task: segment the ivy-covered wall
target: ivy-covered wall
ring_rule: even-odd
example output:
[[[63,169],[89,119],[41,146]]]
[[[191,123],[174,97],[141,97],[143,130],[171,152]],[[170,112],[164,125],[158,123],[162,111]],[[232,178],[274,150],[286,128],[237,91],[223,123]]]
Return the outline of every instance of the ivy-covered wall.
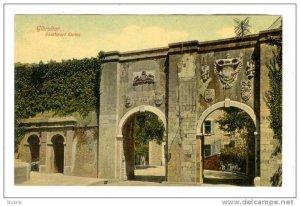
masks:
[[[15,63],[15,123],[16,127],[15,136],[15,143],[18,144],[23,135],[24,131],[19,125],[21,120],[33,117],[38,117],[44,119],[54,116],[63,116],[70,115],[75,116],[79,124],[84,125],[98,123],[99,97],[99,84],[101,72],[102,53],[100,52],[97,58],[87,58],[79,60],[75,59],[69,60],[64,60],[60,62],[51,61],[45,64],[41,62],[37,64],[29,64]]]

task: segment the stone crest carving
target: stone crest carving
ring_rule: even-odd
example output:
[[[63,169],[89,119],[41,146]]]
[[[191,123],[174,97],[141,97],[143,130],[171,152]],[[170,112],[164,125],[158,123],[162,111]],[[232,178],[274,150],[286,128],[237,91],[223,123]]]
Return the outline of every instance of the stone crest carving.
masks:
[[[213,89],[206,89],[204,93],[204,99],[207,103],[211,103],[214,102],[215,98],[215,90]]]
[[[154,75],[150,73],[148,74],[144,71],[143,70],[140,76],[138,76],[138,75],[134,77],[133,82],[133,86],[141,85],[146,84],[152,84],[156,83],[154,81]]]
[[[219,59],[215,61],[214,66],[214,71],[218,77],[218,78],[221,83],[223,87],[223,88],[228,89],[232,87],[232,83],[236,80],[237,76],[241,69],[243,64],[242,61],[242,57],[236,58],[230,58],[229,54],[228,53],[226,59]]]
[[[155,92],[154,102],[156,106],[160,106],[163,102],[163,95],[158,92]]]
[[[209,69],[210,69],[208,65],[205,65],[201,66],[201,77],[203,80],[204,81],[208,80],[209,78]]]
[[[249,81],[242,81],[241,84],[241,96],[242,100],[246,102],[247,101],[250,99],[251,95],[251,82]]]
[[[252,60],[248,61],[247,60],[246,70],[246,74],[248,78],[249,79],[253,78],[255,73],[255,62]]]
[[[126,96],[125,101],[125,107],[128,108],[132,106],[133,104],[133,100],[130,96]]]

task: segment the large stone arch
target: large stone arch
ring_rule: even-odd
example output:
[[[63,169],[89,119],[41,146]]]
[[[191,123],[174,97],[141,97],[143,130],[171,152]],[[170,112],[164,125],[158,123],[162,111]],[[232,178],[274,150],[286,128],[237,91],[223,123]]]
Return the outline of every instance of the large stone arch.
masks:
[[[240,109],[246,112],[251,118],[256,128],[256,132],[258,132],[258,119],[253,109],[249,106],[243,103],[235,101],[233,101],[229,99],[225,99],[225,101],[222,101],[214,104],[206,109],[201,115],[198,121],[197,122],[197,127],[196,132],[197,130],[197,135],[201,135],[201,130],[202,124],[209,114],[210,114],[216,110],[221,108],[230,107],[235,107]]]
[[[127,120],[130,120],[134,114],[147,111],[156,114],[161,121],[162,121],[165,128],[165,131],[167,131],[167,123],[165,114],[159,109],[149,105],[142,105],[140,106],[134,107],[124,114],[118,123],[117,130],[117,136],[116,141],[117,149],[116,170],[115,168],[116,176],[120,179],[124,179],[133,178],[134,176],[134,161],[132,161],[132,151],[124,149],[124,144],[128,146],[132,144],[131,139],[125,136],[127,135],[122,133],[122,132]],[[166,136],[166,134],[163,135]]]
[[[127,119],[131,116],[135,114],[135,113],[148,111],[153,113],[156,114],[163,123],[166,130],[167,130],[167,123],[165,115],[162,111],[152,106],[148,105],[140,105],[142,106],[135,107],[133,108],[123,115],[124,116],[120,119],[117,130],[117,136],[119,137],[123,137],[122,131],[122,127],[123,127]]]
[[[235,107],[240,109],[246,112],[251,118],[255,126],[256,130],[254,134],[255,136],[255,170],[254,172],[256,177],[258,173],[257,163],[258,165],[258,145],[257,140],[258,142],[259,128],[259,121],[253,109],[249,106],[241,102],[235,101],[233,101],[229,99],[225,99],[225,101],[222,101],[214,104],[207,108],[201,115],[197,123],[196,133],[198,138],[196,139],[201,141],[199,142],[202,142],[197,144],[203,144],[203,134],[201,131],[202,125],[205,120],[210,114],[218,109],[222,108]],[[203,182],[202,176],[203,174],[203,166],[201,166],[201,171],[197,170],[199,174],[197,174],[198,181],[201,183]],[[197,162],[198,161],[200,165],[203,163],[201,162],[203,158],[200,153],[199,155],[201,158],[195,161]],[[198,145],[198,150],[201,146]]]

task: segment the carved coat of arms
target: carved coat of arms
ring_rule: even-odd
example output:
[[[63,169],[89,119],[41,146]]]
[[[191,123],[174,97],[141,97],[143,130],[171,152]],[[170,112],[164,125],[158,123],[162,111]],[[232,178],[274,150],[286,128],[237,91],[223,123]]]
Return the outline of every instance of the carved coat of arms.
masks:
[[[241,84],[241,96],[242,100],[246,102],[247,101],[250,99],[251,95],[251,82],[249,81],[242,81]]]
[[[213,89],[206,89],[204,93],[204,100],[208,103],[214,102],[215,98],[215,90]]]
[[[215,61],[214,66],[214,70],[223,87],[223,88],[228,89],[232,87],[232,83],[236,80],[237,76],[237,75],[240,71],[242,67],[243,62],[242,61],[242,57],[236,58],[230,58],[228,54],[226,59],[219,59]]]
[[[150,74],[148,74],[144,71],[143,70],[140,76],[135,76],[133,80],[133,86],[141,85],[146,84],[152,84],[156,83],[154,81],[154,75]]]
[[[205,65],[201,66],[201,78],[204,80],[202,81],[207,81],[205,80],[209,79],[209,66],[208,65]]]
[[[246,70],[246,74],[248,78],[249,79],[253,78],[255,73],[255,62],[252,60],[248,61],[247,60]]]

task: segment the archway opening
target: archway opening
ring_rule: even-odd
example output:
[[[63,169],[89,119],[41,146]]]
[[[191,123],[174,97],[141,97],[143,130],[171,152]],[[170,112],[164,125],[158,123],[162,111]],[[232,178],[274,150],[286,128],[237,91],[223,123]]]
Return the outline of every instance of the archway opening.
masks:
[[[54,172],[61,173],[65,172],[64,171],[64,138],[60,135],[55,135],[52,139],[53,146],[54,158]]]
[[[244,186],[248,186],[252,185],[256,170],[255,166],[256,162],[255,153],[256,153],[255,146],[255,138],[254,133],[256,130],[255,125],[251,117],[244,111],[236,107],[229,107],[225,108],[220,108],[215,110],[208,115],[203,122],[201,130],[203,135],[202,148],[203,177],[204,183],[211,184],[224,184]]]
[[[132,180],[138,181],[153,182],[161,182],[165,180],[165,175],[164,138],[165,128],[163,123],[156,114],[151,112],[145,111],[143,112],[137,112],[128,117],[125,123],[122,128],[123,141],[124,157],[125,155],[126,173],[127,179]]]
[[[39,137],[35,135],[31,135],[27,140],[27,141],[29,145],[31,157],[31,171],[38,171],[39,169],[39,162],[40,146],[40,141]]]

